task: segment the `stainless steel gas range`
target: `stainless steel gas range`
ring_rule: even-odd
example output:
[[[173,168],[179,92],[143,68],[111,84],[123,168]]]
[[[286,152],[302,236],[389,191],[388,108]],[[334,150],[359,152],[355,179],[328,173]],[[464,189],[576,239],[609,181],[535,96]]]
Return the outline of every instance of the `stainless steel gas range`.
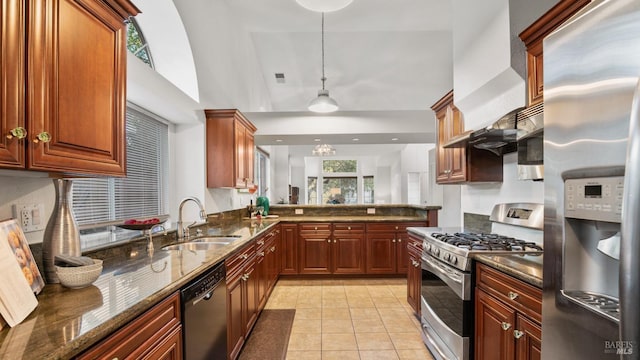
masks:
[[[412,233],[423,238],[422,262],[421,310],[422,316],[423,340],[436,359],[471,359],[472,341],[474,328],[472,259],[474,254],[542,254],[542,243],[543,205],[528,203],[512,203],[495,205],[490,218],[492,224],[491,233],[474,233],[458,228],[419,227],[407,228]]]

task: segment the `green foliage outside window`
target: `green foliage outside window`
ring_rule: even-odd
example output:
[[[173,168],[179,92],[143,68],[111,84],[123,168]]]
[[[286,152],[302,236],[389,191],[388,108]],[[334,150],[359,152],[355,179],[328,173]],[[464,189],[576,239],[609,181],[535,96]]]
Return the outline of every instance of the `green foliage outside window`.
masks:
[[[145,40],[137,24],[132,17],[127,25],[127,46],[128,50],[138,58],[148,65],[153,68],[150,52],[148,45]]]
[[[357,160],[323,160],[323,165],[322,163],[324,173],[353,173],[357,172]]]

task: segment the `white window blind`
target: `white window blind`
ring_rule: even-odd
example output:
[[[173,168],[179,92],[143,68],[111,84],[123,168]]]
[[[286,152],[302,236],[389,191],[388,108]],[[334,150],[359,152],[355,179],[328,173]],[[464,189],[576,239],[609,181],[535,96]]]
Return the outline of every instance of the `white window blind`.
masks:
[[[76,219],[81,228],[98,227],[119,222],[131,218],[145,218],[165,214],[165,206],[167,194],[166,188],[168,169],[168,126],[158,117],[134,106],[129,104],[127,110],[126,119],[127,177],[121,178],[75,179],[73,186],[73,208]]]

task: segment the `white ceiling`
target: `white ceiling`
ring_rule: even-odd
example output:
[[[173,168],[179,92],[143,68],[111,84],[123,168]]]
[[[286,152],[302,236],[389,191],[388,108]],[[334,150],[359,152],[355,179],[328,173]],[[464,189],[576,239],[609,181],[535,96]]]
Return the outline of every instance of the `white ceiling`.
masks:
[[[453,87],[452,60],[451,1],[435,0],[354,0],[352,4],[342,10],[325,14],[325,61],[326,87],[340,106],[340,112],[321,118],[323,123],[335,115],[341,118],[340,122],[317,129],[309,129],[308,122],[294,121],[307,111],[306,107],[321,87],[321,14],[304,9],[293,0],[224,0],[237,18],[239,25],[249,33],[271,102],[271,108],[245,113],[259,129],[256,135],[256,144],[290,144],[313,143],[313,138],[324,137],[335,143],[352,143],[354,137],[361,143],[392,143],[392,137],[405,143],[434,142],[433,114],[429,107]],[[276,83],[275,73],[285,73],[285,83]],[[391,129],[377,126],[386,122]],[[394,111],[404,115],[393,117]]]

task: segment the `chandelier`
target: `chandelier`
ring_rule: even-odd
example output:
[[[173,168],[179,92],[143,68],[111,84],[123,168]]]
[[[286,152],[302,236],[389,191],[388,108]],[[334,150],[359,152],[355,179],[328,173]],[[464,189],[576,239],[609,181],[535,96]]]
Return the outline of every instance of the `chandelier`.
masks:
[[[326,144],[318,144],[320,145],[316,145],[312,152],[313,155],[320,156],[324,156],[335,155],[336,151],[334,147],[330,145]]]

